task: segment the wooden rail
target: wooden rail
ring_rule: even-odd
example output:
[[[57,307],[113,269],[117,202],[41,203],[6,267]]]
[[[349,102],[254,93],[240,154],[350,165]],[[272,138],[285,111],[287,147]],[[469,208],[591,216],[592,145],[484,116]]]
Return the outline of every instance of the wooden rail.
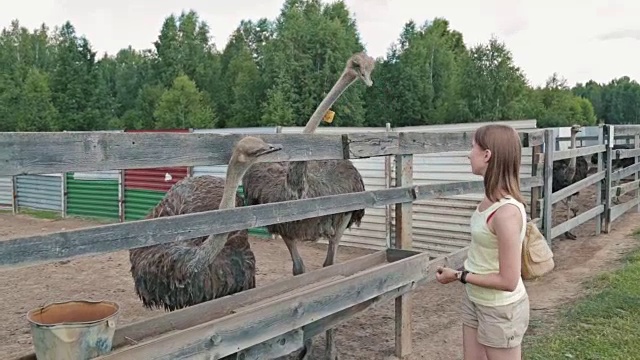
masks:
[[[247,135],[234,134],[188,133],[102,133],[98,132],[84,133],[73,132],[57,133],[5,133],[0,133],[0,176],[6,176],[74,171],[94,171],[120,169],[207,165],[223,165],[228,163],[234,142]],[[417,133],[375,132],[336,135],[318,134],[266,134],[254,135],[268,142],[282,144],[283,150],[263,158],[260,162],[361,158],[390,155],[421,154],[469,149],[471,132],[440,133]],[[532,146],[542,143],[542,131],[519,132],[522,141],[526,141]]]

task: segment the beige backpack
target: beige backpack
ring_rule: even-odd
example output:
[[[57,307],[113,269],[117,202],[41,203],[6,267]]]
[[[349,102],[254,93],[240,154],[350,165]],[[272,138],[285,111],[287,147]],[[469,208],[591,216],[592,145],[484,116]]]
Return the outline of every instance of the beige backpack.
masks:
[[[528,222],[523,242],[522,251],[522,257],[521,274],[523,279],[527,280],[539,277],[553,270],[555,265],[553,257],[553,253],[545,238],[539,230],[536,224],[539,219],[534,219]]]

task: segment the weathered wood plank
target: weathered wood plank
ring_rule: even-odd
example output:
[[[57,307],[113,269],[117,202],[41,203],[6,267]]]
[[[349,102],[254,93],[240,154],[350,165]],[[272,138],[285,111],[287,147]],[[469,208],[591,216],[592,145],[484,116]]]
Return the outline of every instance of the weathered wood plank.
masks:
[[[532,147],[532,159],[531,176],[534,177],[540,176],[538,174],[543,172],[543,168],[544,164],[542,161],[542,145],[537,145]],[[540,200],[541,187],[537,186],[532,186],[531,191],[530,213],[530,217],[533,219],[538,218],[538,210],[539,212],[538,204],[539,198]]]
[[[410,284],[405,285],[346,309],[314,322],[303,327],[305,339],[311,338],[322,333],[328,328],[332,328],[342,323],[357,314],[365,310],[409,292],[427,283],[435,280],[435,273],[438,266],[445,266],[456,269],[462,267],[463,263],[467,256],[468,246],[446,256],[442,256],[432,260],[429,266],[428,275],[422,279]]]
[[[590,186],[601,181],[605,178],[606,171],[601,171],[570,185],[552,194],[552,198],[551,203],[554,204],[577,192],[582,190],[589,186]]]
[[[640,125],[615,125],[615,135],[618,136],[631,136],[640,135]]]
[[[612,176],[611,174],[612,181],[618,181],[627,177],[633,175],[637,172],[640,171],[640,163],[636,163],[625,168],[612,172]]]
[[[604,199],[603,197],[602,188],[604,181],[596,182],[596,205],[601,205]],[[603,171],[604,163],[604,158],[605,154],[601,153],[598,153],[597,158],[597,172],[599,173]],[[600,235],[602,231],[602,226],[604,218],[602,214],[596,219],[596,224],[595,229],[596,235]],[[598,144],[604,144],[604,134],[601,126],[598,130]],[[605,170],[605,181],[607,175],[606,170]],[[606,153],[606,147],[605,150]]]
[[[637,148],[633,149],[621,149],[615,150],[615,158],[617,159],[621,159],[640,156],[640,148]]]
[[[348,278],[337,281],[328,285],[300,292],[293,292],[290,297],[281,300],[276,305],[272,304],[250,308],[238,313],[136,345],[119,350],[98,359],[170,359],[204,352],[211,358],[219,358],[258,344],[325,317],[400,287],[422,279],[435,270],[428,260],[428,254],[424,253],[373,269],[360,272]]]
[[[412,351],[411,334],[411,294],[407,293],[395,299],[395,353],[397,357],[401,359],[409,355]],[[398,249],[411,249],[412,245],[412,216],[413,218],[412,202],[395,204],[395,247]],[[396,165],[396,186],[401,187],[413,186],[413,154],[406,155],[397,155],[395,163]]]
[[[77,229],[11,239],[0,242],[0,268],[23,266],[74,258],[79,256],[94,255],[215,234],[263,226],[278,223],[366,208],[416,200],[416,187],[403,187],[298,200],[242,207],[142,220]],[[465,182],[456,183],[423,185],[419,186],[420,200],[461,193],[461,187]],[[524,185],[532,178],[522,179]],[[474,182],[477,188],[483,182]]]
[[[40,133],[4,132],[0,134],[0,165],[0,176],[78,171],[88,171],[175,166],[219,165],[227,164],[231,154],[233,144],[247,134],[177,133],[115,133],[93,132],[44,132]],[[400,136],[407,133],[382,132],[376,133],[328,134],[266,134],[254,135],[268,142],[282,144],[284,150],[262,157],[260,162],[354,158],[406,154],[413,149],[420,149],[421,153],[448,151],[441,148],[442,143],[452,139],[468,137],[468,133],[410,133],[408,140],[435,141],[435,145],[424,143],[420,146],[412,141],[405,141],[405,148],[401,148]],[[469,144],[455,148],[452,143],[446,147],[453,150],[467,149]],[[521,136],[530,136],[523,132]]]
[[[617,196],[621,196],[625,194],[630,191],[639,189],[640,187],[640,180],[637,180],[617,186],[611,188],[610,191],[610,196],[612,197]]]
[[[559,151],[554,151],[554,161],[571,158],[590,155],[596,153],[607,151],[605,145],[600,144],[591,146],[565,150]]]
[[[607,146],[604,158],[604,168],[606,172],[604,184],[605,189],[611,189],[613,180],[612,166],[613,154],[613,143],[612,139],[614,135],[614,129],[608,125],[603,125],[603,136]],[[601,221],[603,222],[603,232],[609,233],[611,228],[611,219],[610,217],[611,201],[610,191],[605,191],[604,206],[604,212],[601,217]]]
[[[441,197],[459,195],[471,193],[484,193],[484,183],[481,179],[477,181],[453,182],[452,183],[438,184],[435,187],[433,184],[427,185],[418,185],[414,186],[415,192],[415,200],[426,200]],[[521,191],[534,187],[544,185],[544,180],[542,176],[532,177],[522,178],[520,182]]]
[[[569,220],[557,225],[551,229],[551,239],[572,229],[588,221],[604,212],[604,205],[599,205],[585,212],[574,217]]]
[[[88,171],[176,166],[223,165],[228,163],[234,143],[246,135],[235,134],[187,133],[79,133],[75,132],[9,133],[0,133],[0,171],[0,176],[78,171]],[[283,150],[263,157],[260,161],[268,161],[338,159],[344,158],[341,135],[324,134],[261,134],[254,135],[268,142],[282,144]]]
[[[552,130],[545,130],[544,166],[543,174],[544,178],[544,183],[543,187],[544,195],[543,194],[544,205],[542,213],[543,234],[550,245],[552,238],[551,234],[552,226],[552,189],[553,171],[554,149],[554,135]]]
[[[250,206],[157,218],[64,231],[43,235],[38,235],[12,239],[0,242],[0,268],[21,265],[27,265],[72,258],[82,255],[92,255],[186,239],[213,234],[264,226],[281,222],[290,221],[400,202],[411,201],[415,198],[413,188],[393,188],[381,190],[370,191]]]
[[[265,300],[300,288],[305,285],[319,282],[324,279],[339,276],[350,276],[358,272],[383,264],[393,256],[399,259],[415,255],[415,253],[406,251],[393,251],[392,255],[389,250],[383,250],[345,262],[339,263],[295,276],[281,279],[267,285],[245,291],[171,312],[162,314],[125,325],[116,329],[113,340],[113,350],[129,345],[135,344],[173,331],[182,330],[231,314],[238,308],[244,308]],[[20,360],[36,360],[35,353],[20,358]]]
[[[461,132],[452,132],[440,133],[418,132],[353,133],[343,134],[345,145],[345,156],[349,158],[365,158],[374,156],[393,155],[438,153],[442,152],[468,150],[471,145],[471,141],[472,131],[465,131]],[[520,139],[523,144],[528,141],[529,146],[533,146],[542,144],[543,136],[543,130],[519,131]]]
[[[640,198],[636,197],[624,203],[618,205],[612,206],[610,210],[610,214],[611,222],[615,221],[617,218],[621,216],[629,210],[640,203]]]

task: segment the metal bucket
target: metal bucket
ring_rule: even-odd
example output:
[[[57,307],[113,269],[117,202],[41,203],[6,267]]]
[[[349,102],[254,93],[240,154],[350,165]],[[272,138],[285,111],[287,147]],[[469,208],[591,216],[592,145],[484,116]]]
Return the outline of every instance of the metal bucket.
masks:
[[[68,301],[51,304],[31,310],[27,314],[27,319],[30,323],[33,342],[37,360],[54,360],[58,359],[77,360],[86,360],[106,354],[111,351],[113,338],[120,306],[116,302],[104,301]]]

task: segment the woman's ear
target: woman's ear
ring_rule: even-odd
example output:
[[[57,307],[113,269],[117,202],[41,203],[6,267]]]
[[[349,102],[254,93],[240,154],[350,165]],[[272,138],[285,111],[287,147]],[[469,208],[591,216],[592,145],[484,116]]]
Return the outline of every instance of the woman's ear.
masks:
[[[492,155],[491,150],[487,149],[484,152],[484,158],[485,162],[488,162],[490,160],[491,156]]]

